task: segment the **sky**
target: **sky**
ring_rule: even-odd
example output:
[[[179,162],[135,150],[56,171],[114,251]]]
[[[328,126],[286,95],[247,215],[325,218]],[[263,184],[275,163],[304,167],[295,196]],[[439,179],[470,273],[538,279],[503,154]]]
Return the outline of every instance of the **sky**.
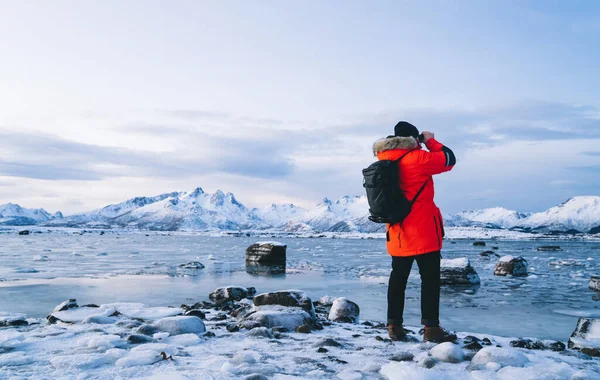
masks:
[[[458,163],[453,171],[436,177],[436,202],[444,213],[498,206],[525,212],[542,211],[577,195],[600,195],[600,2],[591,1],[266,1],[20,1],[0,0],[0,204],[8,202],[70,214],[88,211],[136,196],[147,196],[202,187],[206,192],[229,191],[248,207],[261,207],[276,203],[291,203],[310,208],[322,199],[363,194],[361,169],[373,162],[372,143],[393,132],[393,126],[402,119],[435,133],[437,139],[455,151]]]

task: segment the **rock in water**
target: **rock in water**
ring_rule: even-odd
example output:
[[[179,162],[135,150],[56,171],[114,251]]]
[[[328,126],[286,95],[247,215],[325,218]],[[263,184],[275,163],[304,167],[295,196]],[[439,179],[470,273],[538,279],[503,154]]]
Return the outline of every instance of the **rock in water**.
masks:
[[[502,257],[496,265],[494,272],[494,275],[499,276],[505,276],[509,275],[516,276],[528,276],[528,266],[527,262],[522,256],[516,257],[510,256],[511,255]]]
[[[497,363],[502,367],[510,366],[515,367],[524,367],[529,361],[524,354],[516,350],[494,347],[485,347],[478,352],[473,358],[471,362],[471,367],[474,369],[484,369],[487,363]]]
[[[484,251],[479,254],[479,255],[483,257],[487,257],[494,256],[499,257],[499,256],[496,252],[492,251]]]
[[[539,246],[538,248],[537,246],[537,251],[560,251],[562,250],[560,246]]]
[[[474,268],[470,265],[470,261],[466,258],[451,259],[453,260],[443,259],[441,261],[440,275],[441,285],[465,285],[480,284],[480,279]]]
[[[589,282],[589,288],[593,290],[600,291],[600,276],[592,276]]]
[[[286,264],[286,254],[287,246],[283,244],[275,242],[260,242],[254,244],[247,248],[246,253],[246,261],[255,262],[266,264]]]
[[[342,297],[335,299],[333,303],[329,314],[328,319],[335,322],[350,323],[359,323],[360,308],[357,304]]]
[[[584,318],[579,318],[577,326],[575,330],[569,339],[568,346],[570,349],[581,350],[585,348],[594,349],[600,349],[600,319]]]
[[[461,363],[464,359],[464,353],[462,349],[457,345],[451,342],[446,342],[437,345],[431,349],[430,353],[432,357],[440,361],[450,363]]]
[[[188,263],[179,265],[179,268],[186,269],[197,270],[205,268],[205,266],[201,263],[197,261],[193,261]]]
[[[203,333],[206,331],[205,326],[203,322],[200,318],[193,316],[176,316],[174,317],[169,317],[161,319],[154,323],[154,327],[155,327],[161,331],[167,332],[172,335],[176,335],[190,333]]]
[[[76,304],[76,299],[70,299],[66,301],[65,301],[58,305],[54,308],[53,312],[56,312],[68,310],[73,308],[77,308],[79,307],[77,303]]]
[[[226,287],[218,288],[209,294],[209,299],[214,302],[218,305],[228,302],[235,301],[240,301],[248,296],[248,289],[241,287],[229,286],[231,287]]]
[[[20,230],[18,234],[21,235],[29,235],[30,233],[30,231],[28,230],[22,230],[21,232]]]
[[[486,246],[486,243],[483,241],[475,241],[474,243],[473,241],[473,246]]]

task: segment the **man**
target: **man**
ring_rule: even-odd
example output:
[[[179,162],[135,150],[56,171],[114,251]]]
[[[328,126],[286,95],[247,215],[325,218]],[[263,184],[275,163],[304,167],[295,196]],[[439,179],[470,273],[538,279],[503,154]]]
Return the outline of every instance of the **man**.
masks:
[[[438,342],[455,341],[457,336],[439,326],[440,268],[442,241],[444,234],[443,221],[440,211],[434,202],[434,184],[431,176],[449,171],[454,167],[456,160],[454,153],[436,140],[432,132],[423,132],[421,137],[415,125],[402,121],[395,126],[394,135],[378,141],[373,146],[374,154],[381,160],[399,160],[400,187],[408,200],[414,200],[412,210],[402,223],[387,225],[386,230],[387,249],[392,258],[392,271],[390,277],[388,291],[388,327],[389,335],[392,340],[403,340],[407,338],[403,325],[403,314],[406,284],[414,261],[418,264],[421,281],[421,311],[424,328],[424,341]],[[420,143],[421,138],[429,151],[422,150]]]

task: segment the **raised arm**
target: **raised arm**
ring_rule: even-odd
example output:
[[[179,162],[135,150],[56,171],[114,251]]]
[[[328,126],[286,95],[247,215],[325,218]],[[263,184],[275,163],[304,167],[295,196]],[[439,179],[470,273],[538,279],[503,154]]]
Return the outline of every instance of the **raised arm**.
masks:
[[[426,174],[433,175],[443,173],[452,170],[452,169],[456,163],[456,158],[452,150],[435,140],[433,132],[423,132],[424,140],[426,146],[430,153],[422,155],[421,165]]]

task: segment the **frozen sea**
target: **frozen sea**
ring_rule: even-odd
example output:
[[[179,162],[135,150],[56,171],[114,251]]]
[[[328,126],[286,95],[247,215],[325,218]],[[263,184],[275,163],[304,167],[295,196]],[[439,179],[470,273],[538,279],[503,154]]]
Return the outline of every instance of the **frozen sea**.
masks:
[[[45,317],[58,303],[73,297],[81,303],[141,302],[149,306],[175,306],[207,300],[209,292],[220,286],[235,285],[256,288],[259,293],[284,289],[302,289],[314,300],[326,295],[347,297],[361,306],[361,320],[385,321],[387,280],[390,270],[391,260],[386,253],[383,239],[348,239],[279,237],[275,239],[288,245],[288,263],[286,273],[278,275],[262,274],[247,270],[245,263],[245,249],[250,245],[266,238],[209,236],[191,233],[131,233],[110,231],[103,235],[98,231],[83,234],[70,230],[56,230],[19,237],[13,229],[0,233],[0,311],[23,313],[32,318]],[[587,284],[591,276],[600,274],[600,242],[561,240],[549,242],[525,240],[487,240],[487,247],[474,247],[472,240],[445,241],[443,258],[467,257],[481,277],[481,285],[444,287],[441,296],[441,319],[443,325],[453,330],[485,333],[509,337],[533,337],[566,341],[576,326],[578,316],[600,317],[600,294],[589,289]],[[495,277],[493,271],[497,258],[479,257],[480,252],[496,246],[499,255],[523,256],[529,262],[530,276],[525,278]],[[420,319],[420,281],[415,263],[407,292],[406,323],[417,326]],[[198,270],[181,269],[178,265],[199,260],[206,268]],[[558,245],[563,249],[558,252],[537,252],[536,247],[547,244]]]

